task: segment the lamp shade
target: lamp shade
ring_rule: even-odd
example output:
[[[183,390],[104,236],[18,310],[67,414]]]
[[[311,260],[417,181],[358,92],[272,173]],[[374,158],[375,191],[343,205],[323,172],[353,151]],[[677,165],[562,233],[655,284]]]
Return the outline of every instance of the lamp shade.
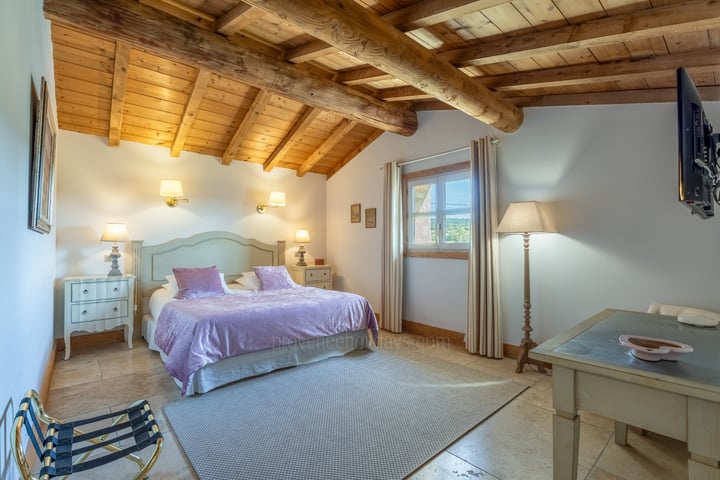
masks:
[[[310,243],[310,238],[308,230],[304,229],[300,229],[296,231],[294,242],[297,243]]]
[[[183,191],[181,181],[177,180],[161,180],[160,187],[160,196],[167,197],[179,197],[183,196]]]
[[[523,233],[546,232],[554,232],[555,230],[550,224],[543,214],[541,203],[533,201],[511,203],[505,213],[496,230],[499,233]]]
[[[274,207],[282,207],[286,206],[286,196],[284,192],[271,192],[268,201],[268,205]]]
[[[108,223],[103,231],[102,235],[100,240],[106,242],[124,242],[128,241],[128,234],[126,226],[124,223]]]

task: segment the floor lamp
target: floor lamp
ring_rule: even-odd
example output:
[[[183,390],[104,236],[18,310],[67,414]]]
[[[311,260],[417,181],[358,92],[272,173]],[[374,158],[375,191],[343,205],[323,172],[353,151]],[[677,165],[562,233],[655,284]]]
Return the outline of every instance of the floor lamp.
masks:
[[[526,363],[535,364],[541,373],[545,372],[544,363],[528,358],[528,352],[537,345],[531,338],[532,328],[530,318],[531,318],[529,262],[529,247],[530,233],[549,232],[553,231],[543,217],[540,202],[529,201],[531,202],[516,202],[510,204],[497,229],[498,233],[523,234],[524,262],[524,324],[522,329],[524,333],[517,359],[516,373],[522,373],[523,368]]]

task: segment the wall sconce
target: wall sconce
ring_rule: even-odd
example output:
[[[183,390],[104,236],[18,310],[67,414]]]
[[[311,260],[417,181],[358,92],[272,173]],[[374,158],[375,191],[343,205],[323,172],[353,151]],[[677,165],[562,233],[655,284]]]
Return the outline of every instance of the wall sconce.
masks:
[[[267,204],[257,204],[257,212],[261,214],[265,213],[265,209],[268,207],[282,207],[286,206],[286,197],[284,192],[271,192],[268,200]]]
[[[121,256],[118,246],[118,242],[125,242],[129,240],[125,223],[108,223],[103,231],[100,240],[104,242],[113,242],[112,250],[109,256],[111,259],[111,269],[108,274],[108,276],[121,276],[122,274],[119,268],[118,260]]]
[[[165,197],[166,204],[171,207],[176,207],[179,201],[189,202],[189,199],[185,198],[181,198],[183,194],[181,181],[177,180],[161,180],[160,187],[160,196]]]
[[[295,266],[307,266],[304,258],[305,250],[304,243],[310,243],[310,238],[308,230],[304,229],[300,229],[296,231],[294,242],[300,244],[300,246],[297,252],[298,260]]]

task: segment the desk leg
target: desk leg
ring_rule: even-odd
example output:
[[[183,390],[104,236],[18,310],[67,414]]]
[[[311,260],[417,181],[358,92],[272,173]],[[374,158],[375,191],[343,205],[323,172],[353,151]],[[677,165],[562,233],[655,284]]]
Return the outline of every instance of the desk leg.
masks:
[[[720,480],[720,404],[706,400],[694,398],[688,398],[688,480]]]
[[[577,415],[573,418],[568,418],[559,413],[554,414],[553,423],[553,480],[577,480],[577,475],[578,459],[579,429],[580,421]]]
[[[627,439],[628,427],[626,423],[615,421],[615,443],[621,446],[627,446]]]
[[[553,369],[553,404],[555,411],[553,418],[553,480],[577,480],[579,436],[580,421],[575,402],[575,374],[574,370],[556,365]]]

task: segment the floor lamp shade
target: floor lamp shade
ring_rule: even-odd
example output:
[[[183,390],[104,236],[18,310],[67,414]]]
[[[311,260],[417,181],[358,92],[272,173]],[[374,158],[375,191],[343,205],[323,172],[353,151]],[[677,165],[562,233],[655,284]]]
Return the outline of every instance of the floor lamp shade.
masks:
[[[555,230],[548,220],[542,209],[542,204],[533,201],[511,203],[496,230],[499,233],[529,233],[554,232]]]
[[[497,228],[498,233],[523,234],[524,266],[524,301],[523,305],[524,315],[524,324],[522,329],[524,333],[517,359],[516,373],[521,373],[524,365],[528,363],[535,364],[540,372],[545,372],[544,363],[529,359],[528,354],[531,349],[537,345],[531,338],[532,327],[530,321],[531,317],[529,259],[529,245],[530,233],[551,232],[555,231],[543,213],[540,202],[531,201],[511,203]]]

